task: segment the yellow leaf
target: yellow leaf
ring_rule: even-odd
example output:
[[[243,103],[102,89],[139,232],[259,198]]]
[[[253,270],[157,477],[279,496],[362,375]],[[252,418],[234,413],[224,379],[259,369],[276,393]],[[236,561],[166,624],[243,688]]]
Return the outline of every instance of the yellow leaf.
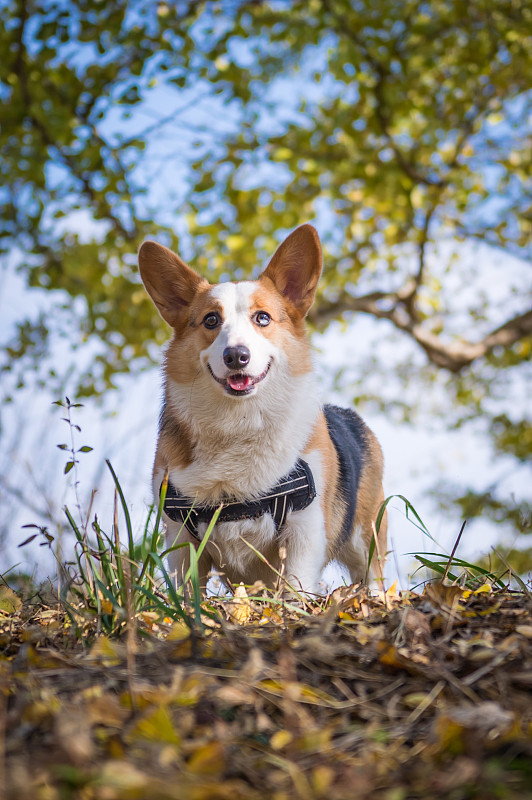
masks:
[[[301,698],[305,698],[306,700],[320,705],[324,703],[328,705],[335,706],[336,702],[335,698],[325,692],[305,684],[299,684],[300,694]]]
[[[179,690],[179,693],[174,697],[174,702],[181,706],[195,706],[205,687],[205,682],[201,682],[199,678],[195,676],[191,676],[184,681]]]
[[[410,196],[411,202],[414,208],[419,208],[423,206],[424,198],[424,192],[422,188],[418,185],[412,191]]]
[[[272,736],[270,740],[270,746],[275,750],[282,750],[289,744],[293,741],[293,735],[289,731],[285,730],[280,730],[275,732]]]
[[[354,621],[356,620],[356,617],[351,614],[351,613],[343,611],[339,611],[338,615],[339,619],[343,620]]]
[[[176,642],[183,641],[189,638],[190,634],[190,628],[186,623],[182,621],[178,621],[173,624],[168,634],[167,640]]]
[[[219,773],[223,771],[225,767],[225,759],[223,749],[220,742],[214,741],[200,747],[191,755],[187,765],[189,770],[195,774],[210,775]]]
[[[7,586],[3,585],[0,588],[0,613],[7,615],[15,614],[21,607],[23,603],[16,593]]]
[[[318,795],[322,795],[330,789],[335,776],[335,772],[331,767],[324,765],[319,765],[312,770],[310,778],[311,779],[311,783],[315,791]]]
[[[395,646],[384,641],[380,641],[377,646],[378,647],[379,659],[383,665],[392,667],[398,669],[404,669],[407,667],[408,663],[401,655]]]
[[[273,622],[279,624],[282,622],[282,617],[273,609],[269,606],[265,606],[262,611],[262,616],[259,622],[259,625],[263,625],[269,622]]]
[[[166,709],[161,706],[154,711],[140,720],[134,727],[130,733],[128,738],[134,740],[139,738],[157,742],[163,742],[169,744],[180,745],[180,738],[176,732]]]
[[[228,605],[229,614],[232,620],[238,624],[243,625],[248,623],[252,616],[252,607],[245,588],[243,584],[241,584],[235,589],[234,600]]]
[[[265,679],[259,683],[259,687],[262,689],[277,695],[282,695],[284,689],[282,683],[273,679]]]
[[[440,751],[449,751],[455,754],[463,752],[463,743],[464,727],[449,717],[441,714],[437,719],[434,725],[434,731]]]
[[[92,647],[89,654],[90,659],[98,662],[105,666],[112,666],[117,665],[122,662],[121,649],[118,645],[118,643],[104,636],[100,636],[96,641]]]
[[[105,614],[109,615],[113,613],[113,605],[109,600],[105,598],[101,600],[101,609],[103,614]]]
[[[375,640],[379,641],[383,638],[385,633],[384,626],[378,625],[371,626],[361,623],[359,623],[352,629],[359,644],[363,646],[369,642]]]
[[[283,161],[288,159],[293,155],[292,150],[285,147],[279,147],[274,151],[273,156],[274,160],[279,161]]]

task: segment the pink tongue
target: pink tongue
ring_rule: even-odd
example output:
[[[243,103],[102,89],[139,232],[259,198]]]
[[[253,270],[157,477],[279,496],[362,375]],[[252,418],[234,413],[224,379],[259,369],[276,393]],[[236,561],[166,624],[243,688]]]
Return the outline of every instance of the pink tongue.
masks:
[[[251,378],[249,376],[237,375],[233,375],[228,377],[228,381],[229,385],[233,390],[240,391],[247,389],[251,382]]]

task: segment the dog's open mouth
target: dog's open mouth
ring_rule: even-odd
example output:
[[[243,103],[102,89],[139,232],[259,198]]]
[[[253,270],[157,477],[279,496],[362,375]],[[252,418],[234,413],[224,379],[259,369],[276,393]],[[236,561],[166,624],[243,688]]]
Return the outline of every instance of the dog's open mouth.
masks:
[[[271,360],[264,372],[257,376],[252,376],[245,373],[234,373],[223,379],[218,378],[214,373],[209,364],[208,366],[210,373],[215,380],[222,385],[227,393],[234,396],[244,396],[249,394],[253,391],[254,387],[264,379],[269,371],[271,364]]]

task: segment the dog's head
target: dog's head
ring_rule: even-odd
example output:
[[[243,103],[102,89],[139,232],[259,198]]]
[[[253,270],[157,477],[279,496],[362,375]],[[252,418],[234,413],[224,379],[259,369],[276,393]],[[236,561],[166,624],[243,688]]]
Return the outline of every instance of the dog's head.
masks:
[[[322,267],[322,257],[319,239],[316,230],[308,224],[296,229],[279,247],[258,280],[211,285],[170,250],[154,242],[144,242],[139,251],[140,272],[147,290],[163,318],[174,330],[174,338],[167,354],[168,367],[175,382],[190,385],[201,377],[226,396],[243,398],[256,394],[273,374],[298,374],[310,370],[308,348],[306,344],[303,320],[312,304]]]

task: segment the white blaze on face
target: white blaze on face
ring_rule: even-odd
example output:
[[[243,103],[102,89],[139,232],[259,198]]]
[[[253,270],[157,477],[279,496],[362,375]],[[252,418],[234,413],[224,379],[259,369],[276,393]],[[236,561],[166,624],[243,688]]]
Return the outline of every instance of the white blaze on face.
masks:
[[[212,371],[217,378],[222,379],[234,370],[228,369],[224,362],[223,355],[227,347],[245,346],[250,351],[250,360],[244,369],[245,373],[253,377],[261,375],[267,368],[276,349],[272,343],[260,333],[260,328],[251,318],[252,295],[259,289],[256,282],[240,282],[238,283],[225,283],[217,285],[211,290],[210,294],[221,303],[223,310],[223,323],[215,340],[201,355],[201,359],[204,364],[208,363]]]

